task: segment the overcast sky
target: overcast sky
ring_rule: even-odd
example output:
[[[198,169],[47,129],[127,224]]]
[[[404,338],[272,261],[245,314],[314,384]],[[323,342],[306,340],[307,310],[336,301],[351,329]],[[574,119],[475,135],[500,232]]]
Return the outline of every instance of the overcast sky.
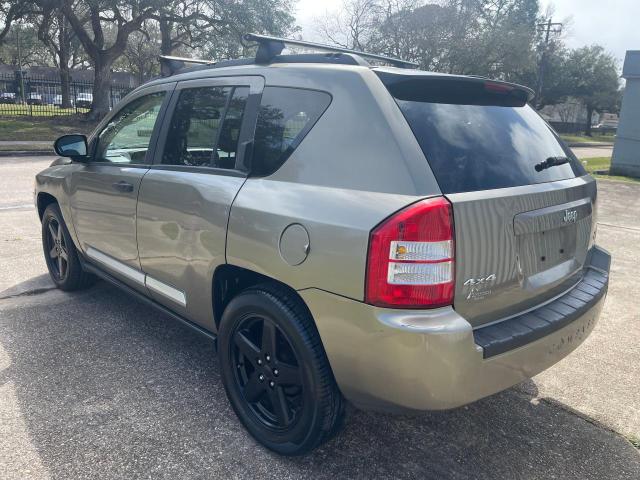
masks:
[[[640,0],[540,0],[543,9],[551,3],[555,8],[554,21],[564,21],[570,17],[571,21],[567,26],[566,41],[569,46],[574,47],[598,43],[602,45],[619,59],[621,68],[626,50],[636,49],[640,51]],[[302,29],[303,38],[310,39],[316,39],[313,24],[314,17],[322,16],[326,10],[331,11],[337,9],[342,4],[342,0],[299,0],[297,11],[297,20]]]

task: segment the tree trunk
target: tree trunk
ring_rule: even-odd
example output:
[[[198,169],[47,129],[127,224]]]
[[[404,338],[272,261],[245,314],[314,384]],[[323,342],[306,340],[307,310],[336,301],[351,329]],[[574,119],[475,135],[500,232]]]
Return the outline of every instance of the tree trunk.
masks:
[[[71,75],[69,67],[70,51],[70,37],[68,33],[68,27],[64,16],[61,11],[58,15],[59,30],[58,34],[59,46],[59,71],[61,83],[61,108],[70,108],[72,107],[70,95],[70,89]]]
[[[585,130],[585,135],[589,137],[593,136],[592,135],[591,128],[591,120],[594,110],[594,109],[591,105],[587,105],[587,118]]]
[[[172,22],[169,21],[167,17],[160,15],[159,25],[161,36],[161,55],[171,55],[173,50],[171,37],[172,27]]]
[[[110,101],[111,67],[113,63],[113,59],[108,58],[104,58],[104,54],[94,61],[95,66],[93,88],[92,94],[93,98],[92,107],[88,114],[88,120],[99,120],[110,111]]]
[[[60,72],[59,70],[61,85],[61,108],[72,108],[70,89],[71,75],[69,67],[67,63],[60,65]]]

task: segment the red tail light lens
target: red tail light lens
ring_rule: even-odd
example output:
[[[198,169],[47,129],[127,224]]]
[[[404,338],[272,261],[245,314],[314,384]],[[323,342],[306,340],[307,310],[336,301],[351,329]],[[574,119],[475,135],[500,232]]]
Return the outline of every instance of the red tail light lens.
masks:
[[[366,281],[366,303],[378,306],[401,308],[432,308],[452,304],[454,291],[454,241],[452,209],[451,204],[443,197],[437,197],[418,202],[395,214],[374,229],[370,235]]]
[[[512,86],[499,83],[491,82],[488,81],[484,83],[485,90],[494,92],[503,93],[509,93],[513,91],[514,90]]]

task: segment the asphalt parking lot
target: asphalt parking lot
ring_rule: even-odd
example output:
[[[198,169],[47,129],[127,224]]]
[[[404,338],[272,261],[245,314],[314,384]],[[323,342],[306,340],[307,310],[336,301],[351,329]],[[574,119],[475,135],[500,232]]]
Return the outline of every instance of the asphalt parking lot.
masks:
[[[587,342],[561,363],[518,387],[454,411],[407,416],[390,416],[350,410],[344,433],[306,458],[283,459],[258,446],[239,424],[226,399],[210,343],[103,282],[86,291],[70,294],[51,289],[41,252],[39,223],[32,202],[33,175],[51,162],[51,158],[4,158],[0,158],[0,479],[53,478],[431,478],[536,478],[640,479],[640,411],[640,316],[637,304],[640,288],[634,277],[640,255],[640,185],[600,181],[598,242],[613,253],[610,289],[601,320]]]

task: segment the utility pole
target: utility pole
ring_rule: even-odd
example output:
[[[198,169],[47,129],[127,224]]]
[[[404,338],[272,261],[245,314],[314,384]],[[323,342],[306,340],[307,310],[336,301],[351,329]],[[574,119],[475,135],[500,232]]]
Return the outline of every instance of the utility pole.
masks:
[[[537,24],[538,30],[544,33],[544,43],[538,68],[538,77],[536,97],[538,106],[540,106],[540,102],[542,93],[544,72],[544,68],[546,60],[546,56],[551,33],[557,34],[561,33],[563,24],[559,22],[552,22],[552,18],[549,18],[547,22]]]

